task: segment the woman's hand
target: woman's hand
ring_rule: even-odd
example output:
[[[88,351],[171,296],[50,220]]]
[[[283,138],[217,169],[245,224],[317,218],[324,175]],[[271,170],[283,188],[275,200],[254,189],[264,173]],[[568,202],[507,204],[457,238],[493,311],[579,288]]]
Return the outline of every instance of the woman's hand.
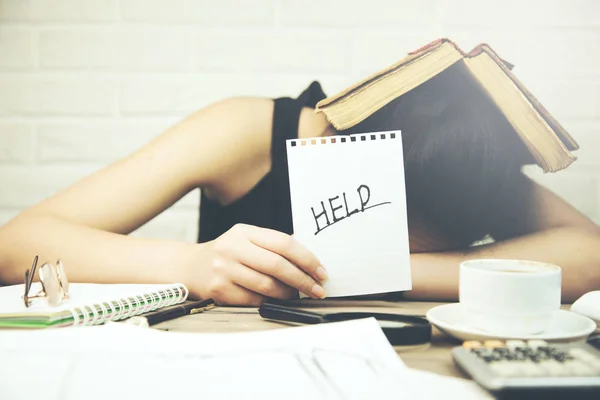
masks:
[[[321,285],[327,278],[327,274],[316,257],[291,236],[274,230],[247,225],[237,224],[217,239],[197,246],[202,255],[193,260],[184,281],[190,288],[191,292],[203,298],[213,298],[218,304],[239,305],[260,305],[266,297],[282,299],[294,298],[301,292],[313,298],[325,298],[325,291]]]

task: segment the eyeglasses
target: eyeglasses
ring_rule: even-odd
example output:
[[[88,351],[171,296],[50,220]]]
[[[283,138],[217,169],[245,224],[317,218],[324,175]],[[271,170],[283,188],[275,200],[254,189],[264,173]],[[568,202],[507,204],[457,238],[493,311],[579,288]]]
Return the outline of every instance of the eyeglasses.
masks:
[[[69,298],[68,289],[69,291],[69,285],[63,265],[61,260],[58,260],[55,266],[49,263],[44,263],[39,269],[39,277],[42,288],[37,294],[33,295],[29,294],[32,285],[36,270],[39,256],[35,256],[31,270],[27,269],[25,273],[25,283],[23,299],[26,307],[30,306],[33,299],[40,298],[45,298],[48,305],[53,307],[62,304],[64,300]]]

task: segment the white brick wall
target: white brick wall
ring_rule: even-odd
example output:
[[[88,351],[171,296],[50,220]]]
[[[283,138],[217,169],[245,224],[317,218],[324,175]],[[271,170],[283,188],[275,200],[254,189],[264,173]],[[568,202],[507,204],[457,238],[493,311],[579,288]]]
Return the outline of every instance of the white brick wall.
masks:
[[[0,3],[0,21],[15,22],[32,22],[41,24],[49,22],[56,22],[60,23],[73,22],[77,23],[82,22],[88,23],[103,22],[110,22],[114,21],[118,14],[118,0],[2,0]]]
[[[36,143],[35,142],[36,138],[34,129],[30,124],[22,123],[0,122],[0,163],[5,164],[28,164],[33,162],[35,158]]]
[[[118,84],[118,80],[113,78],[82,76],[70,77],[66,75],[60,76],[54,76],[38,71],[19,73],[8,73],[0,75],[0,116],[6,117],[25,116],[33,118],[37,116],[102,116],[111,117],[116,111],[116,103]]]
[[[479,42],[488,42],[506,59],[516,64],[515,73],[570,131],[582,146],[577,163],[564,172],[543,175],[534,167],[526,172],[600,223],[600,0],[508,0],[483,2],[475,0],[369,0],[323,0],[319,1],[283,0],[0,0],[0,226],[23,209],[110,162],[126,155],[192,111],[224,97],[235,95],[277,96],[298,94],[313,80],[320,80],[328,93],[333,93],[404,56],[408,52],[440,36],[451,37],[467,50]],[[134,234],[193,241],[196,235],[198,194],[197,190]]]
[[[120,0],[122,19],[128,22],[159,23],[172,25],[183,24],[201,28],[210,27],[226,28],[244,27],[260,27],[273,25],[274,19],[274,4],[276,0],[255,0],[249,1],[229,0]]]
[[[34,36],[32,31],[16,28],[7,28],[0,26],[0,67],[4,70],[8,70],[12,68],[17,69],[26,69],[34,66],[35,62],[35,57],[33,44]]]
[[[190,36],[187,29],[170,27],[109,27],[41,29],[39,33],[39,62],[41,68],[51,70],[105,70],[132,72],[191,72],[191,65]]]
[[[100,119],[87,119],[83,122],[41,122],[37,128],[37,146],[36,161],[40,164],[52,164],[70,162],[75,163],[94,162],[107,163],[124,157],[143,145],[172,125],[176,123],[176,119],[154,118],[147,118],[147,120],[136,120],[132,118],[125,121],[108,121]]]

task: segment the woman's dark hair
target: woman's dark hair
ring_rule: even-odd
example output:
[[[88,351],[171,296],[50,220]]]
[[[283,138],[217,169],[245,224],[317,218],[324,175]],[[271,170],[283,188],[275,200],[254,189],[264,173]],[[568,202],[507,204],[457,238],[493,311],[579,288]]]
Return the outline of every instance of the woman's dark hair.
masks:
[[[512,190],[523,177],[520,171],[522,165],[531,160],[524,145],[506,119],[491,100],[478,86],[464,66],[458,63],[385,106],[359,124],[341,133],[357,133],[396,130],[402,131],[409,226],[412,218],[417,218],[429,229],[447,238],[458,246],[463,247],[488,235],[510,212],[509,207],[514,207],[514,202],[508,201]]]

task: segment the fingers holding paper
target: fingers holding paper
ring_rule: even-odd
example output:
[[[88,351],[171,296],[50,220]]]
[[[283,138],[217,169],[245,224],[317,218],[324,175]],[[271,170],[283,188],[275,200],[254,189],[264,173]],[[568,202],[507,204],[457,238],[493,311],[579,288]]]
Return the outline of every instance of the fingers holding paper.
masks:
[[[292,287],[287,285],[273,277],[265,274],[245,265],[239,264],[237,268],[232,269],[232,282],[241,287],[266,297],[281,299],[288,299],[296,297],[298,291]]]
[[[203,253],[209,256],[208,263],[203,263],[203,270],[201,274],[196,273],[194,279],[206,282],[202,297],[210,297],[220,304],[255,305],[261,303],[266,297],[284,299],[296,297],[298,292],[314,298],[325,298],[325,292],[321,284],[326,277],[326,273],[316,257],[292,237],[274,230],[239,224],[215,240],[205,244],[204,249],[208,250]]]
[[[276,245],[270,248],[265,248],[256,244],[256,242],[252,240],[244,250],[240,252],[240,262],[266,277],[273,279],[309,296],[315,298],[325,298],[325,292],[320,282],[296,264],[290,261],[287,257],[291,257],[290,255],[284,256],[286,252],[279,248],[279,252],[272,250]],[[302,262],[306,269],[311,268],[310,262],[314,263],[313,256],[307,257],[296,261]],[[272,243],[267,241],[262,243],[268,245]],[[314,265],[311,269],[315,270]]]
[[[256,245],[273,253],[281,256],[313,278],[316,281],[323,282],[327,280],[327,273],[315,255],[297,241],[294,237],[274,230],[242,225],[243,229],[251,228],[247,232],[249,239]]]

